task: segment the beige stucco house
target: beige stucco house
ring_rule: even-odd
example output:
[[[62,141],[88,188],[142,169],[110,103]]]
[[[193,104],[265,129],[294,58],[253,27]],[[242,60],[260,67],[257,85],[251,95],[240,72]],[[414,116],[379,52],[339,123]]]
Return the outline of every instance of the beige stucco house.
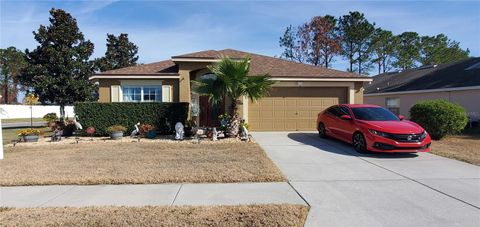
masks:
[[[385,107],[396,113],[409,117],[409,111],[412,106],[419,101],[423,100],[444,99],[458,104],[464,107],[472,122],[480,120],[480,58],[477,57],[450,64],[426,66],[400,72],[385,73],[373,77],[373,82],[367,84],[364,97],[365,103],[380,105]]]
[[[223,57],[228,57],[232,59],[240,59],[249,56],[251,60],[251,75],[269,73],[275,83],[268,96],[254,103],[244,98],[242,103],[239,107],[240,114],[248,123],[251,130],[260,131],[316,130],[316,115],[325,108],[338,103],[363,103],[363,83],[371,81],[371,79],[357,74],[323,68],[266,56],[229,49],[216,51],[210,50],[175,56],[168,60],[102,72],[94,75],[91,79],[99,82],[99,102],[189,102],[191,107],[191,116],[196,116],[199,126],[210,126],[218,124],[218,115],[223,113],[231,105],[227,97],[222,105],[213,106],[208,103],[208,98],[195,93],[192,89],[192,81],[204,77],[213,76],[206,67],[219,61]]]

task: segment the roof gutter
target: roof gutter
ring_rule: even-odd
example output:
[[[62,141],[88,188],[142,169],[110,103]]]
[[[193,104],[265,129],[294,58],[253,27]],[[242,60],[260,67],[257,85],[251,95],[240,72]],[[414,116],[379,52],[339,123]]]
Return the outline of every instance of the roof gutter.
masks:
[[[286,77],[272,77],[271,80],[276,81],[316,81],[331,82],[329,81],[335,82],[339,82],[337,81],[344,82],[353,82],[351,81],[358,82],[370,82],[374,80],[371,78],[306,78],[300,77],[296,78]]]
[[[480,89],[480,86],[471,86],[467,87],[460,87],[448,88],[434,89],[414,90],[408,91],[390,92],[376,93],[364,94],[364,96],[375,96],[392,95],[411,94],[421,93],[425,93],[444,92],[458,91],[475,90]]]
[[[95,75],[90,77],[89,80],[98,79],[178,79],[181,77],[177,74],[169,74],[145,75],[112,75],[98,74],[100,75]]]

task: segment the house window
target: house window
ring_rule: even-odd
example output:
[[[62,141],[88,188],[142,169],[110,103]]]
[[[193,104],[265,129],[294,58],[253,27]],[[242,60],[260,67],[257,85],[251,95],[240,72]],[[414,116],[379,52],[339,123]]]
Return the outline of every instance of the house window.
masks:
[[[387,109],[394,113],[394,114],[399,115],[400,113],[400,98],[386,98],[386,105]]]
[[[122,90],[123,94],[123,102],[161,102],[162,100],[162,87],[160,86],[123,86]]]

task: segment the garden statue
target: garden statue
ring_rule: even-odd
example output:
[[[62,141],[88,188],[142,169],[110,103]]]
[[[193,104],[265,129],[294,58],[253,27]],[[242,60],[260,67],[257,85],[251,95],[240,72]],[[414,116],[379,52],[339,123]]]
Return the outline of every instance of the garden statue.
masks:
[[[175,139],[178,140],[183,140],[184,138],[184,127],[182,123],[181,122],[177,122],[175,125],[175,132],[176,130]]]
[[[249,137],[248,130],[245,125],[243,125],[241,126],[240,139],[244,141],[249,140]]]
[[[199,115],[200,110],[199,109],[198,104],[194,103],[191,103],[191,115],[194,117],[198,117]]]
[[[212,132],[212,141],[217,141],[218,139],[218,133],[215,127],[213,127]]]
[[[139,135],[140,131],[139,128],[140,122],[138,122],[138,123],[134,125],[134,129],[135,128],[132,132],[130,136],[131,137],[133,138],[134,137],[138,135]]]
[[[77,130],[82,130],[83,128],[83,126],[78,122],[76,121],[78,120],[76,114],[73,119],[74,124]]]
[[[86,133],[91,137],[90,140],[91,141],[93,141],[93,134],[95,133],[96,129],[92,126],[91,126],[86,129]]]
[[[56,125],[55,129],[52,135],[51,140],[52,142],[56,142],[61,141],[61,138],[63,134],[63,131],[59,125]]]

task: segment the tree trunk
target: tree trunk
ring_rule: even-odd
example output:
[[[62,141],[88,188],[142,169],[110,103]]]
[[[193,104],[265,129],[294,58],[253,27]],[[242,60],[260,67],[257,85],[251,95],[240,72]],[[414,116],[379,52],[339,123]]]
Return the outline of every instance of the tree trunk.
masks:
[[[360,59],[359,58],[358,67],[359,68],[358,71],[361,76],[362,70],[361,65],[362,63]]]
[[[381,72],[381,62],[379,59],[378,66],[378,74],[382,73]]]
[[[386,71],[386,60],[384,59],[382,59],[382,61],[383,73],[387,72]]]
[[[328,63],[329,55],[327,54],[325,54],[325,60],[324,58],[325,62],[325,68],[328,68]]]
[[[237,112],[238,110],[238,99],[232,98],[231,110],[232,110],[230,123],[228,128],[229,136],[230,137],[237,137],[239,132],[240,124],[240,119]]]
[[[61,121],[63,122],[65,118],[65,106],[64,104],[60,104],[60,121]]]
[[[351,55],[350,58],[350,62],[349,60],[350,65],[349,70],[350,72],[354,71],[352,70],[353,68],[353,64],[352,60],[353,62]]]
[[[8,82],[6,82],[4,86],[4,98],[3,96],[4,100],[4,104],[8,104],[9,102],[8,86]]]

